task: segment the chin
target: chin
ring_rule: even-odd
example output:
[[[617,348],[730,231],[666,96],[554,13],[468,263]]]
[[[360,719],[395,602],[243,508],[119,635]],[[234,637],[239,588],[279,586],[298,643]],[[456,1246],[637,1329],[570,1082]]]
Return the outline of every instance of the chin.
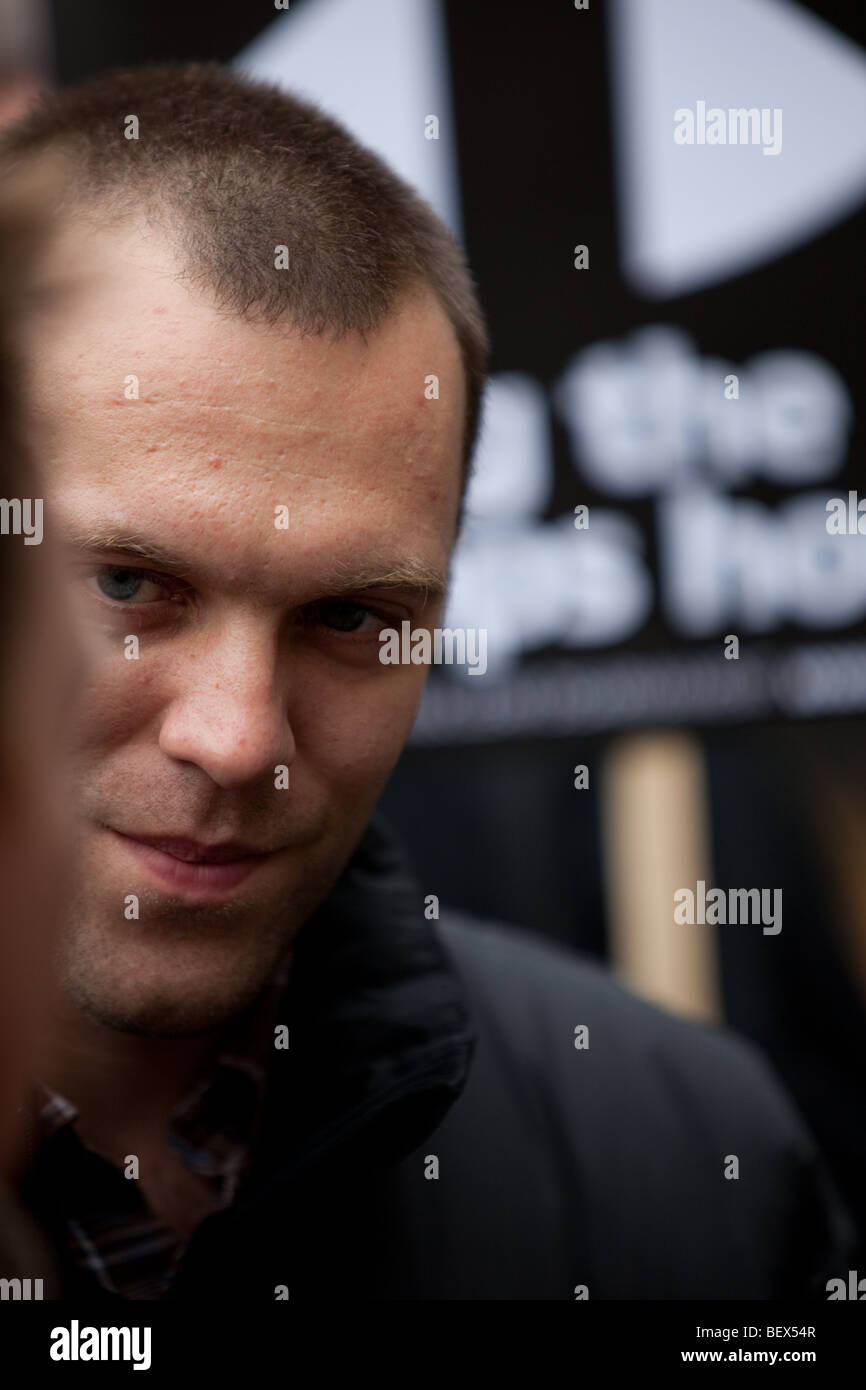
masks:
[[[82,987],[80,982],[67,988],[74,1004],[94,1022],[118,1032],[144,1037],[165,1038],[203,1036],[225,1025],[244,1006],[238,1003],[236,995],[221,999],[212,994],[205,998],[194,999],[171,990],[138,992],[134,998],[124,999],[115,994],[104,994],[98,989]]]
[[[60,954],[60,979],[67,998],[88,1018],[117,1032],[165,1038],[201,1035],[221,1028],[254,1001],[285,948],[284,932],[273,929],[263,934],[229,922],[204,929],[154,920],[142,930],[132,923],[128,936],[103,917],[79,918],[63,943]]]
[[[136,961],[136,970],[112,970],[110,962],[84,958],[67,962],[63,983],[68,999],[87,1017],[105,1027],[128,1034],[157,1037],[189,1037],[218,1030],[250,1004],[262,987],[269,971],[264,963],[260,969],[238,969],[239,961],[227,960],[194,971],[177,969],[177,961]]]

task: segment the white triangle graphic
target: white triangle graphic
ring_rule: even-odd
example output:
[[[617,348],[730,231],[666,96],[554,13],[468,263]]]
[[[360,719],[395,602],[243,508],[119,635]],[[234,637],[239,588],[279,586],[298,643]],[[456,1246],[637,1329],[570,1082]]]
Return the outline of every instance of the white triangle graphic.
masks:
[[[612,83],[618,163],[620,233],[624,273],[643,294],[661,299],[717,283],[773,259],[827,229],[858,206],[866,195],[866,53],[791,0],[611,0]],[[767,156],[758,144],[679,145],[673,140],[675,110],[696,107],[702,100],[708,108],[753,108],[782,111],[780,153]]]

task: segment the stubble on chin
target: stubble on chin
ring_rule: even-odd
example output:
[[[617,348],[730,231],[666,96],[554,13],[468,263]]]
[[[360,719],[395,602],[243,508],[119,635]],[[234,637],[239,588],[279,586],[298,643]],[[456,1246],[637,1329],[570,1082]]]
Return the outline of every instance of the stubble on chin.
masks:
[[[192,1037],[222,1029],[255,1001],[276,969],[289,955],[300,930],[333,889],[363,835],[368,818],[360,819],[336,846],[333,835],[306,853],[302,867],[295,866],[299,881],[287,882],[275,901],[266,904],[241,892],[224,903],[197,904],[151,889],[137,890],[138,919],[126,920],[124,892],[108,901],[104,884],[91,893],[80,879],[58,942],[56,978],[66,1000],[90,1020],[122,1033],[154,1037]]]
[[[56,955],[56,976],[65,999],[94,1023],[127,1034],[156,1037],[191,1037],[219,1030],[254,1002],[280,964],[291,954],[292,944],[304,923],[329,889],[308,890],[300,903],[296,896],[280,911],[246,910],[236,902],[194,907],[156,892],[139,894],[138,919],[126,922],[121,911],[116,922],[95,914],[92,904],[73,904]]]

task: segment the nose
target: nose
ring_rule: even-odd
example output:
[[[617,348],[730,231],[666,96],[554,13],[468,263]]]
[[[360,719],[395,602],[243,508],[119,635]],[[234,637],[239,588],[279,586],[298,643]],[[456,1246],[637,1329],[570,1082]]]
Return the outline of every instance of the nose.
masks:
[[[172,759],[198,765],[219,787],[230,789],[275,777],[275,767],[292,764],[296,750],[288,715],[286,689],[280,690],[274,632],[254,632],[227,625],[219,634],[208,633],[206,653],[201,659],[183,664],[181,682],[163,715],[159,741],[160,750]]]

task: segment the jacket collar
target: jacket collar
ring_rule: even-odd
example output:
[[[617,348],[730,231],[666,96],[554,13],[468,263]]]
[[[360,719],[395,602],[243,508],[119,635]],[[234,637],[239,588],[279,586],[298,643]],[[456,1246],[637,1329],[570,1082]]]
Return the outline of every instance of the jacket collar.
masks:
[[[382,819],[376,815],[329,897],[304,925],[297,938],[280,1022],[289,1026],[289,1050],[272,1049],[267,1101],[256,1161],[247,1190],[258,1198],[270,1179],[302,1171],[338,1147],[350,1146],[375,1161],[394,1163],[410,1152],[436,1127],[464,1088],[477,1039],[456,973],[432,923],[424,918],[424,899]]]

